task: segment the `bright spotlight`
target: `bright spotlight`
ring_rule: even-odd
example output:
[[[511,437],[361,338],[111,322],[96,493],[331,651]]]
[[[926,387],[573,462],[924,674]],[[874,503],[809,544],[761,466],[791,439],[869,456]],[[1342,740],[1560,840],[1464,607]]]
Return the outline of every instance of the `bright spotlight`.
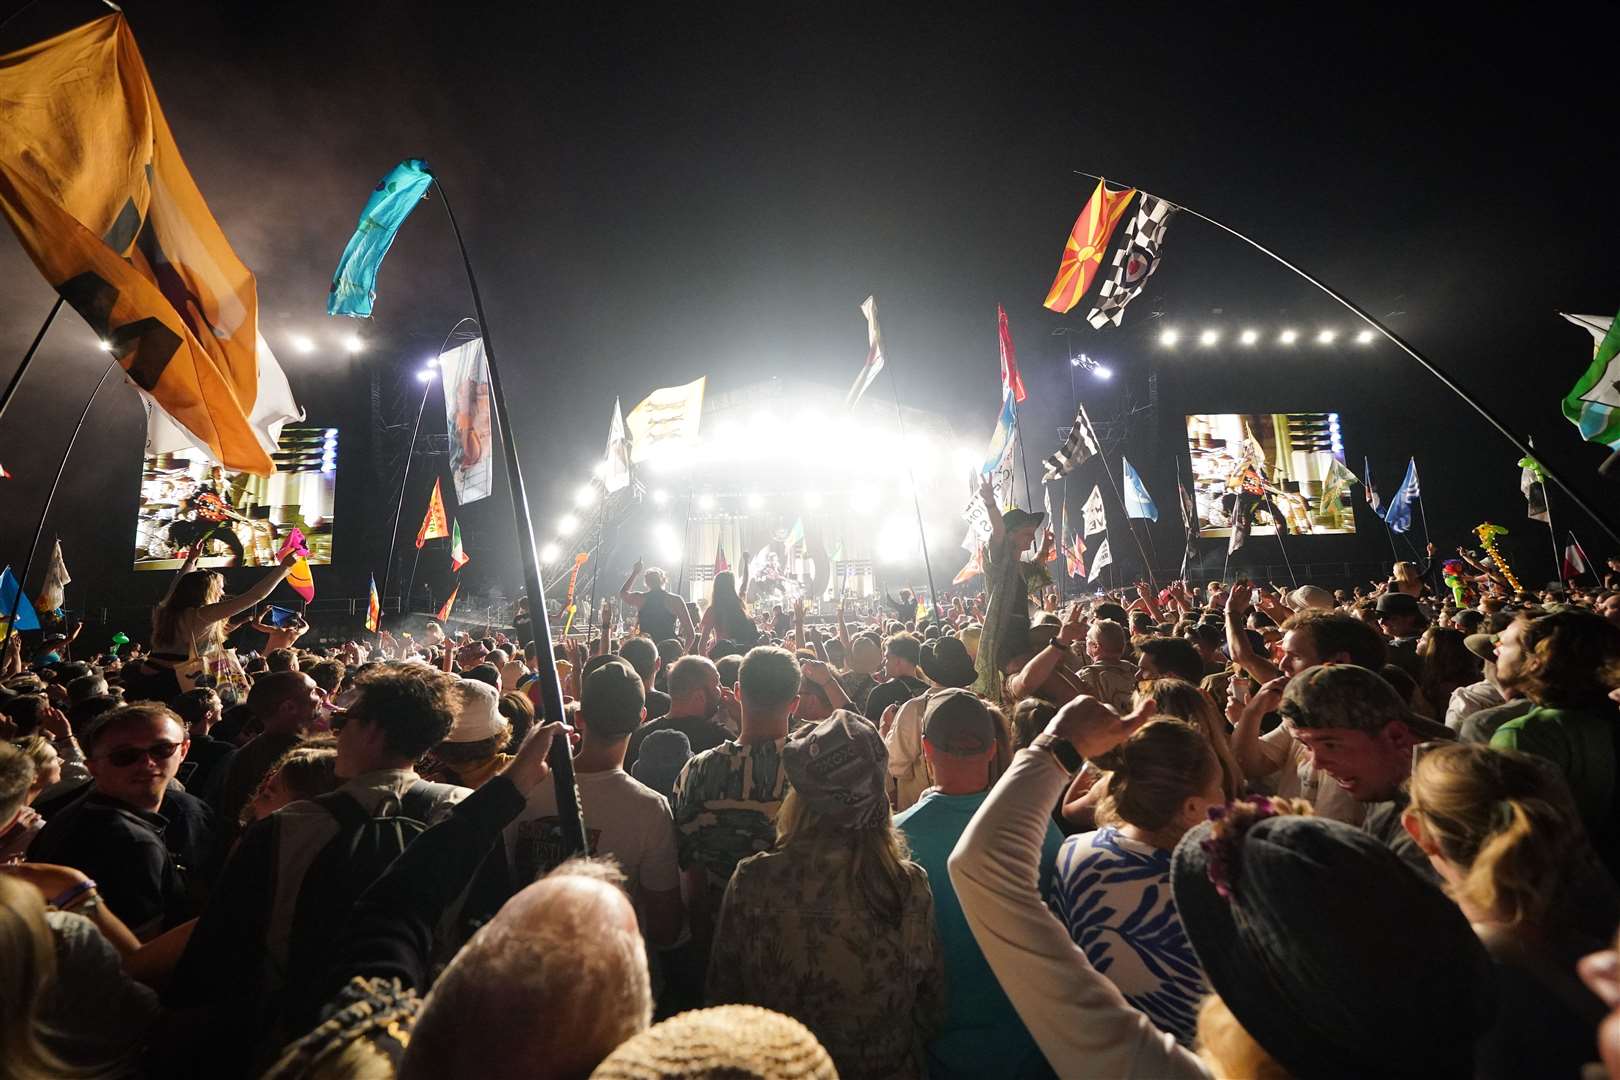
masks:
[[[1323,329],[1316,335],[1316,343],[1323,345],[1328,345],[1333,343],[1336,339],[1336,331],[1329,329]]]
[[[861,488],[851,493],[849,501],[851,509],[858,513],[867,513],[875,509],[877,502],[876,492],[868,488]]]
[[[1112,378],[1113,373],[1111,369],[1104,365],[1099,364],[1093,370],[1093,374],[1095,378],[1106,381]]]
[[[1071,357],[1070,360],[1071,367],[1077,367],[1081,366],[1081,357]]]
[[[300,354],[308,355],[313,353],[317,347],[313,339],[304,334],[293,334],[289,339],[294,350]]]
[[[1285,329],[1279,336],[1279,343],[1283,345],[1288,346],[1295,344],[1298,338],[1298,332],[1292,329]]]
[[[434,378],[435,373],[431,370],[427,369],[416,371],[416,378],[420,383],[427,384]]]
[[[557,526],[557,530],[560,536],[567,537],[572,535],[579,528],[579,520],[574,514],[567,514],[560,519]]]
[[[577,508],[583,509],[589,507],[595,502],[597,494],[594,485],[584,484],[574,494],[574,503]]]
[[[437,357],[432,357],[425,361],[424,366],[429,369],[438,369],[439,361]]]
[[[1172,329],[1164,329],[1160,335],[1160,343],[1163,347],[1170,348],[1175,348],[1180,339],[1179,331]]]
[[[554,543],[547,543],[540,548],[539,556],[542,563],[551,563],[556,561],[560,555],[560,549],[558,544]]]
[[[364,351],[365,344],[358,334],[351,333],[343,338],[342,344],[345,351],[351,354],[358,354]]]
[[[710,494],[704,494],[698,498],[697,502],[698,508],[705,511],[709,511],[714,509],[716,505],[716,501],[714,496]]]
[[[107,339],[103,339],[98,342],[98,348],[102,351],[111,353],[114,348],[113,343]]]
[[[1260,335],[1258,331],[1254,329],[1245,329],[1240,336],[1240,343],[1245,346],[1253,346],[1258,342]]]
[[[804,504],[807,509],[819,509],[823,503],[823,498],[821,494],[817,492],[807,492],[804,497]]]
[[[667,492],[661,489],[657,489],[652,492],[652,500],[655,505],[661,507],[667,505],[669,500],[669,496]]]
[[[888,564],[902,563],[916,556],[919,552],[915,521],[898,516],[889,519],[880,527],[877,538],[876,549],[879,561]]]
[[[1363,329],[1356,335],[1355,340],[1356,344],[1365,345],[1372,343],[1376,337],[1375,331],[1368,329]]]
[[[756,493],[748,495],[746,503],[749,510],[758,510],[762,508],[764,504],[763,497]]]
[[[1210,347],[1214,345],[1219,341],[1220,335],[1219,331],[1212,329],[1205,329],[1200,333],[1199,342],[1200,346],[1206,347]]]
[[[983,450],[965,445],[958,448],[955,453],[955,465],[958,473],[975,472],[981,468],[985,454]]]

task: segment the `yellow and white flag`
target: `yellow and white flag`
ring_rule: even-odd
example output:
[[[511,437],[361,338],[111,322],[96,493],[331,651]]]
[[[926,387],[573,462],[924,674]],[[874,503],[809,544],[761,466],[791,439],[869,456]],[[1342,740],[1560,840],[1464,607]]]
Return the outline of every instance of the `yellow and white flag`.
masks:
[[[631,460],[638,464],[664,453],[695,444],[699,434],[706,384],[706,376],[684,385],[657,389],[640,402],[625,418],[632,449]]]
[[[148,455],[194,446],[228,468],[267,476],[282,423],[301,418],[279,365],[258,331],[256,281],[234,253],[180,156],[123,14],[112,14],[0,58],[0,96],[6,121],[0,125],[0,210],[47,281],[99,334],[148,405]]]

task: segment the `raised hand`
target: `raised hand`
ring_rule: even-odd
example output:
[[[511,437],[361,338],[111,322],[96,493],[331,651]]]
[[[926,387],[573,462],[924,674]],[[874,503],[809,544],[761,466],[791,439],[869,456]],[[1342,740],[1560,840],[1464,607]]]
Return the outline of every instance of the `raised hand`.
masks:
[[[1046,733],[1068,741],[1082,757],[1089,759],[1099,756],[1114,748],[1155,714],[1156,706],[1152,699],[1144,699],[1134,712],[1126,715],[1093,697],[1086,695],[1067,702],[1048,725]]]

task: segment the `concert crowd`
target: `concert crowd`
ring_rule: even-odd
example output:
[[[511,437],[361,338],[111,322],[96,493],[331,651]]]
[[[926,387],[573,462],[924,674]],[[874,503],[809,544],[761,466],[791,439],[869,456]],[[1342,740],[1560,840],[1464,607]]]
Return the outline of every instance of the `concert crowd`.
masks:
[[[1242,580],[1150,585],[1062,600],[1047,571],[1051,523],[986,498],[991,528],[980,591],[932,603],[905,590],[864,613],[834,601],[751,610],[731,572],[718,573],[704,605],[683,602],[661,569],[637,565],[621,591],[542,657],[530,626],[385,629],[338,646],[310,646],[303,618],[270,622],[265,604],[295,556],[236,596],[189,560],[154,611],[146,638],[100,653],[88,633],[10,634],[0,663],[0,1077],[345,1078],[1593,1077],[1620,1078],[1620,807],[1620,564],[1532,595],[1493,557],[1466,551],[1462,570],[1397,562],[1386,580],[1343,589]],[[569,751],[590,852],[575,853],[550,762]],[[546,716],[540,667],[555,664],[566,705]]]

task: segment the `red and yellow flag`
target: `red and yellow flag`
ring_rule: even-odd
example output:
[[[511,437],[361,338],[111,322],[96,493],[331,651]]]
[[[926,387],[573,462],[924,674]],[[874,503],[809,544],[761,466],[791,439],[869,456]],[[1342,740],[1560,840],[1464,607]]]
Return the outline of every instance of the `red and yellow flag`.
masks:
[[[1111,192],[1100,179],[1097,187],[1078,217],[1065,246],[1058,273],[1043,306],[1059,313],[1068,313],[1088,290],[1098,270],[1112,233],[1135,193],[1135,188]]]
[[[148,454],[195,447],[229,468],[266,476],[274,471],[271,456],[283,422],[300,418],[283,373],[260,334],[255,278],[235,255],[182,160],[124,16],[115,13],[0,58],[0,101],[6,102],[4,125],[0,123],[0,210],[47,281],[96,331],[149,404]]]
[[[371,632],[377,632],[381,624],[381,604],[374,576],[372,575],[369,581],[369,592],[367,612],[365,618],[365,629]]]
[[[416,548],[422,548],[427,540],[446,537],[450,535],[446,513],[442,497],[440,480],[436,479],[425,517],[416,538]]]
[[[306,558],[300,557],[294,563],[290,570],[286,579],[287,584],[304,599],[306,603],[314,601],[315,589],[311,570]]]
[[[459,581],[453,588],[451,593],[437,613],[436,618],[442,623],[448,621],[451,617],[451,613],[459,591]]]

